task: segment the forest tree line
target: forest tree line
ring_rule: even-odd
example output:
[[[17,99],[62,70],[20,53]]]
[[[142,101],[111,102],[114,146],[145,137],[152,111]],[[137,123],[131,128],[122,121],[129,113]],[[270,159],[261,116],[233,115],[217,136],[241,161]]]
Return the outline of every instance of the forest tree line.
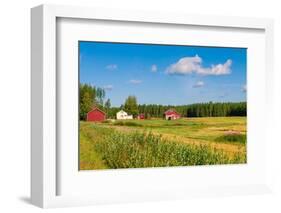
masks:
[[[246,116],[247,114],[247,106],[246,102],[209,102],[205,103],[199,103],[187,105],[181,105],[177,106],[171,105],[159,105],[151,104],[147,105],[143,104],[144,105],[138,105],[138,108],[140,113],[144,113],[146,117],[163,117],[164,112],[169,109],[171,108],[176,110],[182,117],[215,117],[238,116]]]
[[[176,110],[183,117],[215,117],[238,116],[247,116],[247,106],[246,102],[214,102],[200,103],[185,105],[171,105],[149,104],[138,104],[136,96],[128,96],[124,103],[119,107],[112,107],[110,99],[105,100],[106,93],[104,89],[87,84],[80,84],[79,100],[79,104],[80,112],[79,111],[80,120],[85,120],[87,114],[92,108],[97,107],[107,113],[107,118],[115,119],[117,111],[122,109],[135,117],[139,114],[144,114],[146,119],[153,117],[158,118],[162,118],[165,111],[172,108]]]

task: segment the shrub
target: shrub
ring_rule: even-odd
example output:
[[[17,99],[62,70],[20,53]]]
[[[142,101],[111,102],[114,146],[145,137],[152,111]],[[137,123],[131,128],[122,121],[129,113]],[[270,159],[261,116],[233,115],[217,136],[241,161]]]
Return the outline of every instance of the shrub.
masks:
[[[216,137],[216,141],[221,142],[225,142],[238,143],[245,144],[246,142],[246,135],[238,133],[228,133],[224,135],[217,138]]]
[[[113,123],[113,121],[111,120],[106,120],[102,121],[102,123]]]
[[[120,126],[143,126],[143,125],[133,121],[117,121],[113,124],[115,125]]]

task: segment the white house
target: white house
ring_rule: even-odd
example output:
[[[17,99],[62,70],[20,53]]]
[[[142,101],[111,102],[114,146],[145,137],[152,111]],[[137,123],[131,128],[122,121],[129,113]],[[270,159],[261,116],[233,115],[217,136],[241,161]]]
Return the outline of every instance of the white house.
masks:
[[[124,119],[122,120],[129,119],[133,119],[133,116],[132,115],[128,115],[127,112],[123,111],[125,110],[121,110],[115,114],[117,115],[116,116],[117,120],[121,120]]]

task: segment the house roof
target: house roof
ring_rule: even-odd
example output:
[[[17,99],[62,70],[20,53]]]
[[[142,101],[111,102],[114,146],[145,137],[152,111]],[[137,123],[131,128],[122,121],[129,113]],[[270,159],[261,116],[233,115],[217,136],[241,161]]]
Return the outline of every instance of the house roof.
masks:
[[[126,114],[128,113],[123,110],[121,110],[116,113],[126,113]]]

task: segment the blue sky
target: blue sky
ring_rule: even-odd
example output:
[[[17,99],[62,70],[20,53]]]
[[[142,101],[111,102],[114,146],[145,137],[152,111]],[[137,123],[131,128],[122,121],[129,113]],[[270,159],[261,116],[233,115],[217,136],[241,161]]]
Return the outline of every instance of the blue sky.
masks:
[[[119,106],[124,103],[127,96],[132,95],[136,96],[139,104],[151,104],[180,105],[203,102],[224,102],[229,101],[233,102],[246,101],[246,64],[247,50],[243,48],[206,47],[192,46],[159,45],[143,44],[106,43],[100,42],[89,42],[79,41],[80,58],[80,83],[86,83],[106,89],[106,98],[110,98],[112,106]]]

